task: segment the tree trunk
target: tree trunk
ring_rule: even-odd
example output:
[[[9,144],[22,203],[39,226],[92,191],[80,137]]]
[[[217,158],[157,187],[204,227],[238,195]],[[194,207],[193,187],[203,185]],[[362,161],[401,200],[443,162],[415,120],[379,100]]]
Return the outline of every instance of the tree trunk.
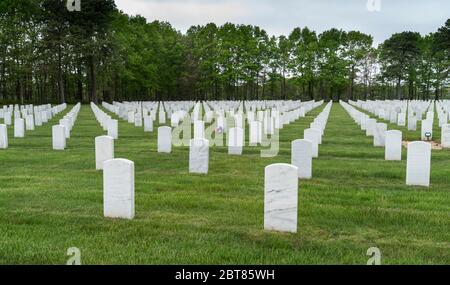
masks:
[[[89,56],[88,64],[89,72],[89,96],[90,100],[96,104],[98,103],[98,100],[96,92],[96,75],[94,58],[93,56]]]
[[[400,93],[400,89],[401,77],[398,77],[397,81],[396,90],[396,95],[397,99],[401,100],[402,98],[401,94]]]
[[[60,101],[60,103],[65,103],[66,100],[65,99],[64,89],[63,80],[62,61],[62,52],[61,45],[58,45],[58,93]]]

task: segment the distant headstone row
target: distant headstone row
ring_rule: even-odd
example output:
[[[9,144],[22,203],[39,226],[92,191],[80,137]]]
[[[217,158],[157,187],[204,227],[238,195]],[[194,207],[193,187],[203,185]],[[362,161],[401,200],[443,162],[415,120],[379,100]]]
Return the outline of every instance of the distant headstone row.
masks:
[[[266,168],[265,199],[265,229],[270,230],[295,232],[297,228],[298,179],[310,179],[312,175],[312,158],[318,156],[318,145],[322,143],[322,137],[326,127],[332,104],[329,103],[310,125],[309,131],[305,131],[305,138],[297,140],[292,143],[292,165],[284,164],[271,165]],[[114,139],[109,136],[100,136],[95,139],[96,169],[104,171],[104,217],[132,219],[134,215],[134,162],[124,159],[114,159]],[[184,120],[194,119],[194,138],[190,139],[189,148],[189,173],[207,174],[209,167],[209,141],[204,138],[204,124],[208,121],[213,123],[215,117],[222,117],[216,113],[208,115],[205,121],[198,120],[201,108],[200,103],[194,103],[192,114],[189,108],[183,109],[182,105],[155,103],[142,103],[143,108],[142,115],[153,123],[154,118],[163,111],[158,108],[166,108],[171,115],[171,126],[160,126],[157,133],[158,139],[158,152],[169,154],[172,150],[172,127],[176,128]],[[257,138],[263,131],[264,121],[269,119],[275,123],[273,127],[277,125],[278,110],[269,112],[264,112],[257,116],[237,112],[233,114],[227,111],[233,119],[233,127],[220,129],[228,132],[228,149],[230,155],[241,155],[244,144],[243,118],[246,118],[250,127],[258,123]],[[139,127],[140,123],[136,124],[140,119],[140,104],[132,103],[117,103],[113,104],[103,103],[103,107],[129,122]],[[289,119],[288,123],[304,116],[309,111],[321,105],[322,102],[307,105],[303,104],[297,105],[294,109],[280,108],[288,112],[284,116]],[[243,103],[219,102],[212,102],[202,106],[208,114],[211,109],[226,105],[232,108],[242,108]],[[109,116],[95,105],[90,105],[98,121],[103,122],[109,120]],[[275,117],[267,116],[265,114],[275,114]],[[258,139],[253,139],[254,143],[258,143]],[[252,110],[251,103],[248,110]],[[162,117],[160,122],[165,122]]]
[[[0,118],[4,120],[4,124],[0,124],[0,149],[4,149],[8,148],[8,126],[14,122],[14,138],[24,138],[26,131],[34,131],[36,127],[44,125],[56,115],[64,110],[68,105],[63,104],[52,107],[49,103],[45,105],[36,106],[30,105],[15,105],[3,106],[0,110]]]
[[[402,132],[398,130],[387,130],[387,124],[383,123],[377,123],[377,120],[358,110],[345,102],[341,101],[340,104],[361,128],[361,130],[365,130],[367,136],[374,136],[374,147],[385,147],[385,160],[390,161],[402,160]],[[407,150],[407,167],[406,184],[414,186],[423,186],[428,187],[430,183],[431,155],[431,144],[427,142],[416,141],[408,143]],[[415,102],[416,110],[420,115],[426,108],[424,103]],[[371,104],[359,102],[357,105],[363,109],[372,110]],[[384,111],[378,111],[380,113]]]
[[[66,139],[70,139],[71,131],[74,125],[78,115],[81,105],[82,104],[78,103],[60,120],[58,125],[54,125],[52,128],[52,142],[54,150],[64,150],[66,147]]]

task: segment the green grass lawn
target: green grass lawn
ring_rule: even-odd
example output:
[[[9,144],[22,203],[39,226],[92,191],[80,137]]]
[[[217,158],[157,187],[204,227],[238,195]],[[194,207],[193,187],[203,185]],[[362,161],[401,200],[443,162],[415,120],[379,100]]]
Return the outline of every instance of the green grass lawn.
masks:
[[[63,114],[34,131],[27,131],[24,139],[13,139],[13,127],[8,128],[10,149],[0,151],[0,264],[65,264],[68,258],[65,253],[69,247],[79,247],[83,264],[367,264],[366,250],[370,247],[379,247],[382,254],[382,264],[450,264],[450,150],[432,151],[431,188],[406,187],[406,149],[403,150],[403,162],[384,162],[384,148],[375,148],[371,137],[367,137],[339,104],[333,106],[320,150],[320,157],[313,161],[313,180],[300,182],[299,199],[298,234],[266,232],[263,228],[264,167],[275,162],[290,163],[290,141],[303,137],[303,131],[326,104],[281,130],[280,152],[276,158],[260,158],[259,148],[245,148],[242,156],[229,156],[225,147],[210,148],[210,173],[206,176],[188,174],[188,147],[173,148],[172,154],[157,154],[156,149],[156,132],[148,133],[121,120],[119,124],[119,139],[115,143],[116,158],[126,158],[135,162],[135,194],[136,216],[134,221],[103,219],[102,172],[95,170],[94,137],[104,134],[87,104],[82,106],[65,151],[53,151],[51,144],[51,127]],[[414,136],[414,132],[408,133],[403,129],[405,137]],[[70,111],[71,105],[63,113]]]

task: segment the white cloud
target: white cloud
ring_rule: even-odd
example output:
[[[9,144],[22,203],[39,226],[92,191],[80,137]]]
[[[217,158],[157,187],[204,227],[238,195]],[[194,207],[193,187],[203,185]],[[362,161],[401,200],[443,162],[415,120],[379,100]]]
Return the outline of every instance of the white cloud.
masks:
[[[424,34],[436,31],[450,16],[450,1],[446,0],[381,0],[381,12],[370,12],[367,8],[367,0],[115,0],[118,8],[131,15],[141,14],[150,21],[157,20],[170,22],[175,28],[184,32],[191,26],[213,22],[219,25],[228,22],[257,25],[265,29],[270,34],[278,35],[283,34],[288,35],[293,28],[307,26],[319,33],[334,27],[346,30],[358,30],[373,35],[376,43],[380,43],[394,33],[409,30],[417,31]]]

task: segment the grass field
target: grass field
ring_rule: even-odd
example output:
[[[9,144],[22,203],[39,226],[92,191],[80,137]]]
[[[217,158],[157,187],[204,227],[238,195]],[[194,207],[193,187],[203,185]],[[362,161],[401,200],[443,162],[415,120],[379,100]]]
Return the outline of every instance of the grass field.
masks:
[[[119,140],[115,142],[115,157],[129,159],[135,162],[136,217],[132,221],[103,219],[102,172],[95,171],[94,137],[104,134],[87,104],[82,106],[66,150],[61,152],[51,150],[51,127],[63,114],[34,131],[28,131],[23,139],[13,139],[13,127],[8,128],[10,149],[0,151],[0,264],[66,264],[68,247],[79,247],[83,264],[367,264],[366,250],[370,247],[379,247],[382,254],[382,264],[450,264],[450,150],[432,151],[431,188],[406,187],[406,149],[403,150],[403,162],[384,162],[384,148],[373,148],[372,138],[367,137],[339,104],[334,104],[320,150],[320,157],[313,162],[313,180],[300,182],[299,201],[298,234],[264,232],[263,225],[264,166],[279,162],[290,163],[290,141],[303,137],[303,131],[325,105],[310,112],[307,116],[281,130],[280,154],[274,158],[260,158],[259,148],[245,148],[242,157],[228,156],[226,147],[215,147],[210,150],[210,173],[206,176],[188,174],[188,147],[173,148],[172,154],[157,154],[156,149],[156,132],[150,134],[123,121],[119,123]],[[416,133],[403,130],[406,137],[418,137]]]

